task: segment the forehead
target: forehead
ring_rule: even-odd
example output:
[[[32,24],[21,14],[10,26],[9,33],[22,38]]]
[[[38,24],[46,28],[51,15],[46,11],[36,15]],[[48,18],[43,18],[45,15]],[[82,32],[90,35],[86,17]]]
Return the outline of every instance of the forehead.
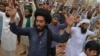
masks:
[[[90,52],[97,52],[97,50],[90,50]]]
[[[38,16],[37,15],[36,20],[44,20],[44,17],[42,16]]]
[[[83,25],[89,25],[89,23],[83,23]]]

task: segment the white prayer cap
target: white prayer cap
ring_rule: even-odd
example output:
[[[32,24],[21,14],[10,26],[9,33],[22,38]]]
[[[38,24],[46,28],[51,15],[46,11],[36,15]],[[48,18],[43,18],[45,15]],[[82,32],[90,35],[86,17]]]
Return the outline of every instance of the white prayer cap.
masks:
[[[89,23],[90,25],[90,20],[86,19],[84,19],[80,21],[77,25],[78,26],[82,25],[84,23]]]

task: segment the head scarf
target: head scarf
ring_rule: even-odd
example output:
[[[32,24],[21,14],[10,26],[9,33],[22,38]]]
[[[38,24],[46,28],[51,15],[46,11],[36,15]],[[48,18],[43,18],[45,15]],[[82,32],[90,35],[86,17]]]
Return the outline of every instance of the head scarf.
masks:
[[[26,6],[25,9],[26,9],[32,14],[33,11],[31,6]]]
[[[84,23],[89,23],[90,25],[90,20],[86,19],[84,19],[80,21],[77,25],[78,26],[82,25]]]
[[[26,6],[25,9],[29,11],[31,14],[30,13],[29,17],[27,17],[26,27],[30,27],[30,18],[32,15],[32,11],[33,13],[32,8],[31,6]]]

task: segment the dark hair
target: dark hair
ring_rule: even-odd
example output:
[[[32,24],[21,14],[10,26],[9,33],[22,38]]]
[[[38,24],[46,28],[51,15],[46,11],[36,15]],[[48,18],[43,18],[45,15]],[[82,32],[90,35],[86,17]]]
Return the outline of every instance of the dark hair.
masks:
[[[96,50],[99,55],[100,48],[99,44],[95,41],[89,41],[85,46],[85,50],[89,49],[91,51],[92,50]]]
[[[77,8],[75,7],[71,9],[70,13],[72,14],[73,10],[77,10]]]
[[[48,10],[47,10],[40,8],[38,9],[37,9],[34,15],[35,17],[35,21],[36,19],[36,17],[39,16],[43,16],[47,24],[48,23],[49,24],[51,22],[52,18]]]

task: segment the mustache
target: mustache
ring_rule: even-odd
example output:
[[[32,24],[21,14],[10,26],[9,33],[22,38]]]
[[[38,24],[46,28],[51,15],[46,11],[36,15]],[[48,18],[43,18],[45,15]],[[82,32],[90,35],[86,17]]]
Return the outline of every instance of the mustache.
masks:
[[[43,27],[39,25],[36,25],[36,28],[37,32],[43,32],[46,26]]]
[[[38,27],[42,27],[39,25],[35,26]]]

